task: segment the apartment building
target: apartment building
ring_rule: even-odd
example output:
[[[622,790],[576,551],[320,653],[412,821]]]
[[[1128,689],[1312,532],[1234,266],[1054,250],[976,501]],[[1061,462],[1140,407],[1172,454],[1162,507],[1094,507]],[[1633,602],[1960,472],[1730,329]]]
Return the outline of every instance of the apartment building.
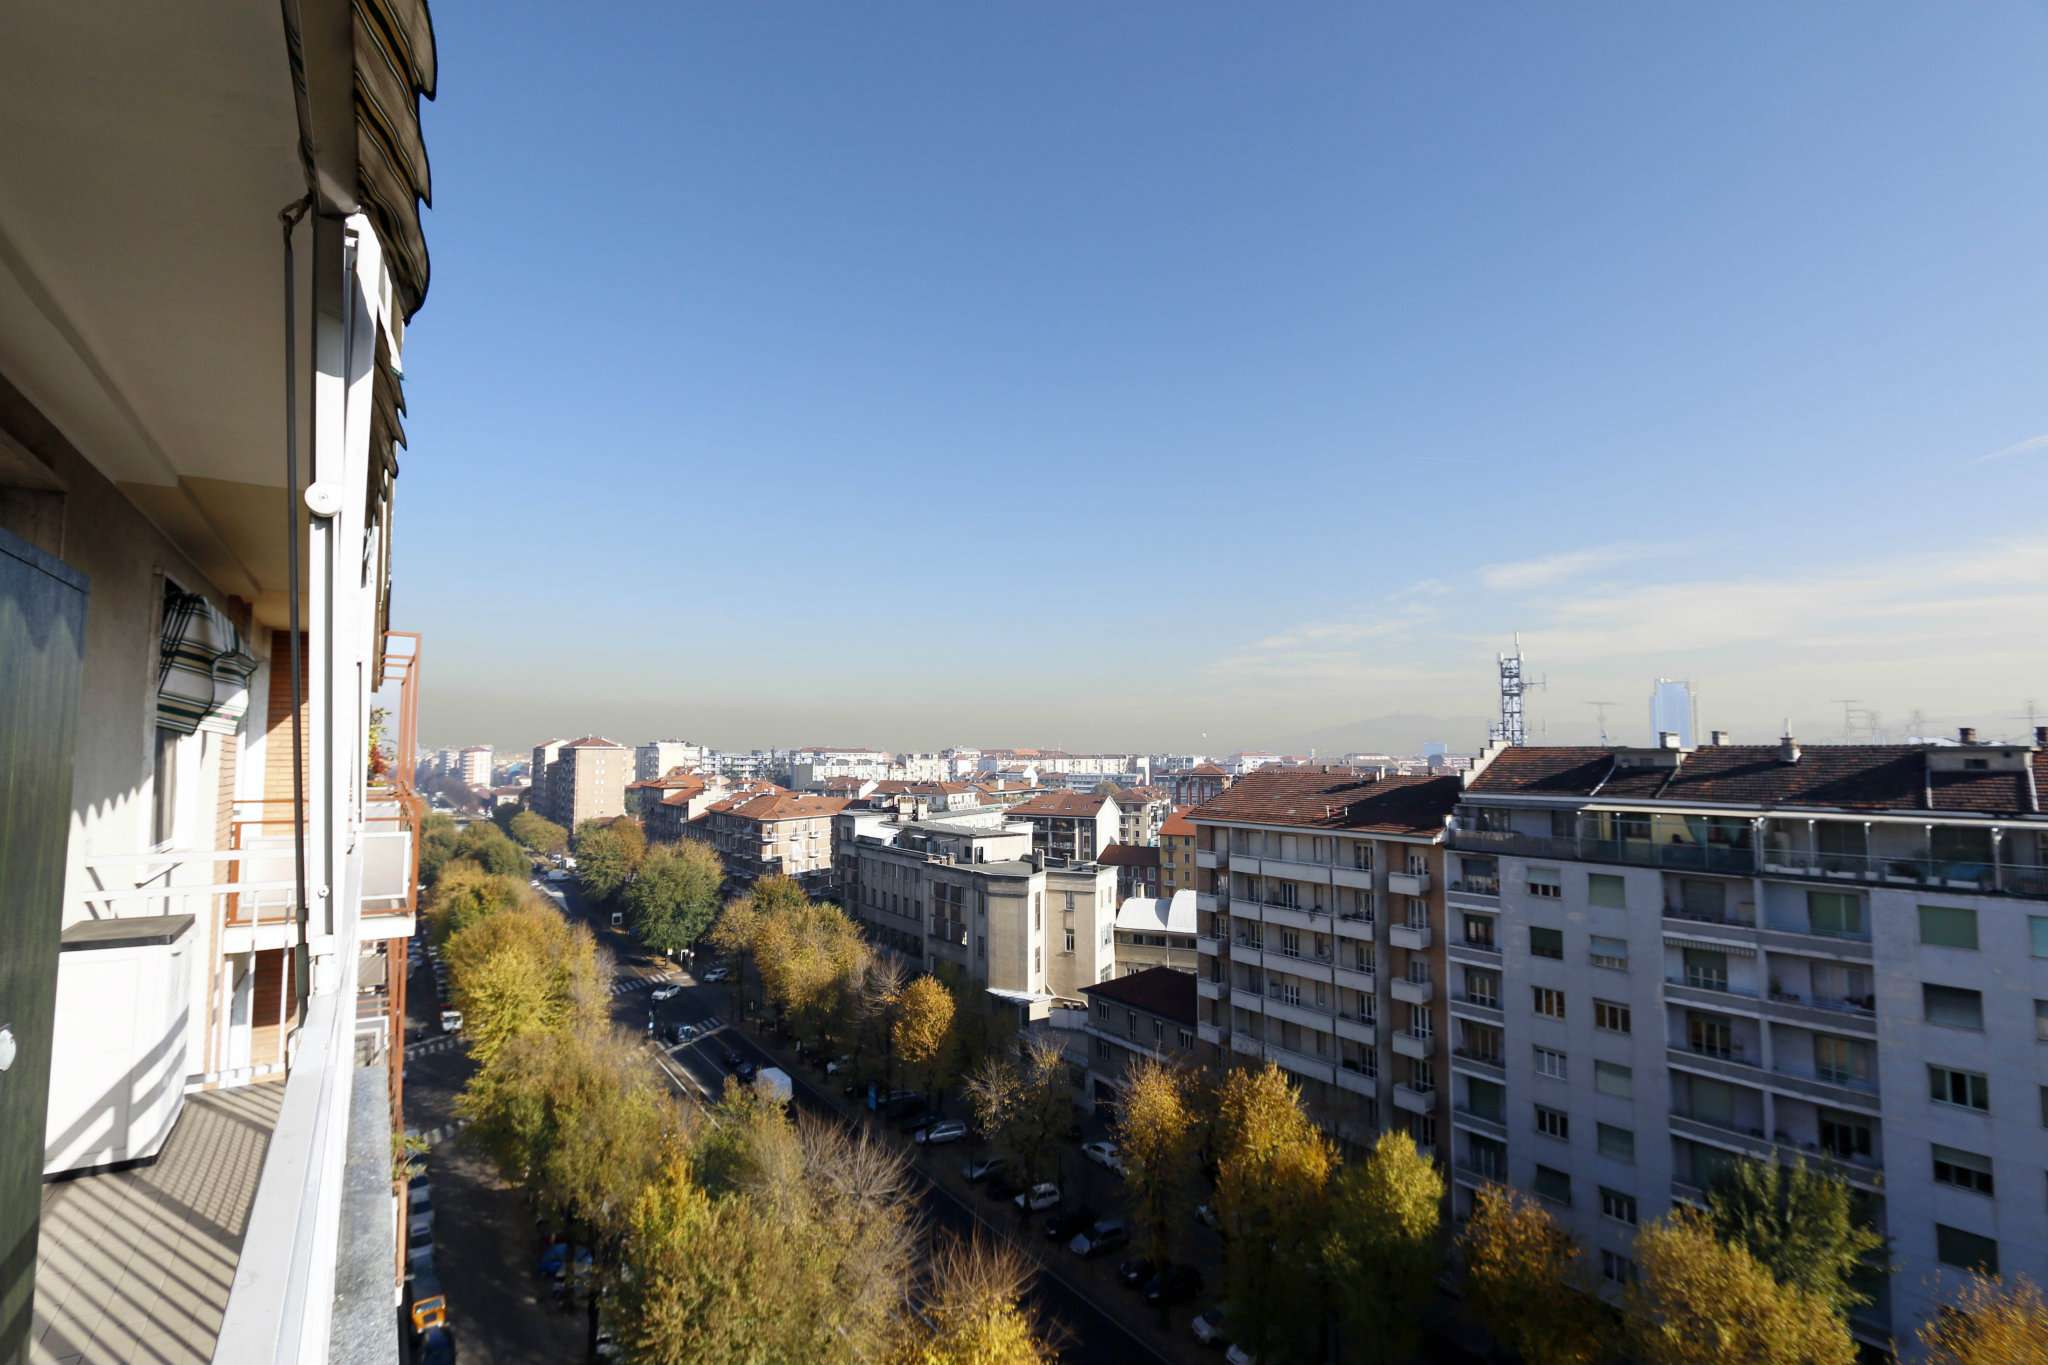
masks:
[[[1056,861],[1086,862],[1094,860],[1102,850],[1117,842],[1121,819],[1115,801],[1108,796],[1067,792],[1052,792],[1008,806],[1008,819],[1029,823],[1033,830],[1034,847]]]
[[[1190,973],[1151,966],[1081,989],[1088,1006],[1086,1029],[1089,1050],[1083,1101],[1092,1112],[1115,1111],[1122,1103],[1126,1070],[1145,1059],[1192,1066],[1197,1057],[1195,978]]]
[[[457,775],[464,784],[474,789],[489,789],[492,785],[494,753],[490,746],[470,746],[461,750],[458,758]]]
[[[1023,1006],[1027,1018],[1043,1018],[1053,1000],[1078,1001],[1080,988],[1114,975],[1115,878],[1113,870],[1088,864],[1053,867],[1032,846],[1031,830],[1005,821],[1002,810],[984,810],[922,820],[888,819],[868,824],[843,853],[840,890],[845,907],[867,927],[871,940],[897,954],[910,969],[929,971],[948,963],[971,980]]]
[[[1113,843],[1100,851],[1096,860],[1104,865],[1114,867],[1117,871],[1119,899],[1126,899],[1137,896],[1155,896],[1157,892],[1161,850],[1157,847]]]
[[[1448,828],[1462,785],[1457,778],[1384,777],[1335,767],[1267,767],[1244,777],[1213,800],[1186,813],[1196,832],[1196,866],[1212,875],[1211,887],[1197,890],[1198,1036],[1232,1060],[1273,1060],[1296,1077],[1315,1118],[1341,1143],[1364,1146],[1397,1123],[1433,1154],[1448,1131],[1448,1053],[1443,932],[1443,860]]]
[[[1196,830],[1181,811],[1173,811],[1161,823],[1159,829],[1160,867],[1158,895],[1170,897],[1182,889],[1194,890],[1197,884],[1196,845]]]
[[[748,884],[762,877],[780,875],[796,879],[809,893],[823,893],[834,879],[833,818],[847,806],[844,800],[771,787],[739,793],[709,806],[701,823],[702,834],[719,854],[731,879]]]
[[[614,819],[626,814],[625,789],[633,774],[635,761],[632,749],[602,737],[588,736],[561,744],[547,767],[544,816],[573,833],[585,821]]]
[[[702,746],[686,740],[668,739],[647,742],[637,746],[634,751],[634,780],[643,781],[660,778],[679,769],[692,769],[704,761],[706,750]]]
[[[1977,744],[1969,731],[1958,746],[1713,745],[1696,748],[1504,748],[1482,755],[1460,805],[1448,871],[1456,1193],[1462,1211],[1479,1181],[1502,1178],[1540,1195],[1613,1279],[1629,1274],[1633,1228],[1681,1201],[1694,1203],[1734,1161],[1803,1158],[1845,1178],[1888,1241],[1894,1272],[1875,1305],[1851,1319],[1864,1341],[1905,1340],[1970,1265],[2048,1280],[2048,813],[2048,731],[2027,746]]]
[[[0,858],[6,876],[0,954],[0,1361],[322,1362],[345,1349],[398,1359],[396,1210],[390,1162],[400,1094],[404,948],[414,911],[417,638],[390,632],[390,560],[405,330],[427,287],[417,199],[426,184],[416,101],[435,84],[426,8],[403,0],[308,0],[291,8],[152,9],[89,2],[10,11],[0,116],[0,714]],[[372,751],[371,707],[387,710],[391,743]]]
[[[1215,799],[1231,786],[1234,776],[1213,762],[1202,762],[1191,767],[1168,774],[1172,804],[1176,807],[1196,806]]]
[[[1115,958],[1119,977],[1161,966],[1193,975],[1201,966],[1196,941],[1197,924],[1196,893],[1190,888],[1168,897],[1134,896],[1120,901],[1115,924]]]
[[[1160,827],[1172,810],[1168,792],[1163,788],[1147,786],[1119,787],[1112,797],[1118,806],[1119,824],[1117,842],[1129,845],[1150,846],[1158,843]]]
[[[530,807],[545,817],[552,819],[548,778],[548,770],[557,760],[568,740],[556,738],[534,746],[530,755],[529,770]]]
[[[665,776],[628,782],[624,790],[625,813],[644,820],[671,796],[678,794],[691,795],[704,792],[711,783],[717,780],[686,772],[674,771]]]

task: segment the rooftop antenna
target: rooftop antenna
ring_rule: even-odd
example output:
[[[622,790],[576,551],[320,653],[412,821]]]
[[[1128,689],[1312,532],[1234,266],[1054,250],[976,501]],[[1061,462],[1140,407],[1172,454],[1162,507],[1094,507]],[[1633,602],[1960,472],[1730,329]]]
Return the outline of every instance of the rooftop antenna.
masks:
[[[1490,739],[1505,742],[1511,746],[1525,746],[1527,737],[1524,710],[1524,696],[1528,687],[1547,688],[1547,676],[1532,684],[1525,681],[1519,632],[1514,635],[1514,652],[1497,655],[1499,673],[1500,719],[1490,730]]]
[[[1618,704],[1612,701],[1604,700],[1597,700],[1583,703],[1596,709],[1596,719],[1599,729],[1601,746],[1608,746],[1610,742],[1605,721],[1607,708]]]

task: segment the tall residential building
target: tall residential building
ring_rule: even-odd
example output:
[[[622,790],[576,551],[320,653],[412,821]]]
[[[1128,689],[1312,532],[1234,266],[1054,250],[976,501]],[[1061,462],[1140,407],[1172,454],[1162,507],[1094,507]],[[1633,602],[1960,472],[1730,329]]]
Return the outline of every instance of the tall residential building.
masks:
[[[387,629],[404,340],[427,283],[416,193],[427,185],[416,100],[434,87],[434,44],[424,5],[405,0],[303,0],[288,7],[153,8],[89,2],[9,11],[0,108],[0,766],[0,1359],[249,1363],[399,1359],[392,1161],[402,1073],[404,941],[414,929],[417,638]],[[371,705],[392,721],[373,753]]]
[[[1851,1323],[1866,1341],[1906,1340],[1970,1265],[2048,1279],[2048,809],[2048,732],[2030,746],[1974,744],[1950,746],[1750,746],[1506,749],[1483,756],[1457,814],[1449,881],[1456,1197],[1463,1211],[1477,1182],[1502,1178],[1541,1196],[1613,1279],[1629,1274],[1635,1226],[1703,1193],[1734,1161],[1804,1159],[1844,1178],[1888,1243],[1890,1283]]]
[[[1144,786],[1119,787],[1112,797],[1119,809],[1119,829],[1117,841],[1129,845],[1149,846],[1158,843],[1160,827],[1172,809],[1167,791],[1163,788]]]
[[[1034,847],[1056,861],[1089,862],[1118,840],[1121,819],[1116,802],[1108,796],[1069,792],[1052,792],[1007,807],[1007,819],[1032,825]]]
[[[557,738],[533,746],[529,769],[530,807],[547,818],[552,819],[548,771],[558,758],[562,749],[569,741]]]
[[[1200,1038],[1234,1060],[1274,1060],[1300,1082],[1311,1113],[1341,1143],[1364,1146],[1397,1123],[1433,1153],[1448,1130],[1448,1090],[1443,913],[1443,849],[1462,783],[1456,778],[1384,777],[1331,767],[1266,767],[1247,775],[1207,804],[1187,813],[1197,832],[1197,867],[1212,872],[1213,888],[1197,892],[1199,1022]]]
[[[561,743],[547,768],[545,805],[541,809],[549,820],[572,832],[585,821],[615,818],[626,814],[625,790],[634,769],[633,751],[613,741],[594,736]]]
[[[1029,829],[1005,822],[1005,810],[983,810],[923,820],[873,819],[874,812],[842,812],[839,834],[852,840],[842,851],[839,892],[848,911],[864,923],[872,941],[896,954],[912,970],[930,970],[948,962],[967,978],[1018,1006],[1024,1018],[1044,1018],[1054,1000],[1077,1001],[1082,988],[1114,975],[1115,872],[1091,863],[1052,867],[1032,846]]]
[[[460,751],[458,762],[458,775],[464,784],[473,788],[491,788],[494,754],[490,746],[469,746]]]
[[[1198,881],[1196,859],[1196,831],[1183,812],[1175,811],[1167,816],[1160,826],[1159,835],[1160,856],[1159,895],[1169,898],[1181,889],[1195,889]]]
[[[693,768],[704,761],[706,751],[703,746],[684,740],[669,739],[643,743],[635,749],[635,780],[644,781],[662,778],[678,768]]]

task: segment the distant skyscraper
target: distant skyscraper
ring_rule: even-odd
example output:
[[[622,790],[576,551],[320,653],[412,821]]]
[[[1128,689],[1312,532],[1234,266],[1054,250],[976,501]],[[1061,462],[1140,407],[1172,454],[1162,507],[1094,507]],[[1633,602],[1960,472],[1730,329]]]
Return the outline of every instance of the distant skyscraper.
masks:
[[[1650,739],[1655,744],[1662,733],[1677,734],[1681,748],[1695,748],[1694,702],[1690,682],[1660,678],[1654,681],[1650,704]]]

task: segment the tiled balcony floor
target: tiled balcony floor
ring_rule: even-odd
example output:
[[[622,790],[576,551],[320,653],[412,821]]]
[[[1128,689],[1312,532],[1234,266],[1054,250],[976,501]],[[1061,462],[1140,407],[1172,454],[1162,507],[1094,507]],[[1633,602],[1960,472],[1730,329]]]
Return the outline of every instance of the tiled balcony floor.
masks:
[[[285,1089],[280,1080],[191,1096],[158,1160],[149,1166],[48,1184],[44,1186],[29,1359],[32,1365],[203,1365],[212,1357],[264,1158]]]

